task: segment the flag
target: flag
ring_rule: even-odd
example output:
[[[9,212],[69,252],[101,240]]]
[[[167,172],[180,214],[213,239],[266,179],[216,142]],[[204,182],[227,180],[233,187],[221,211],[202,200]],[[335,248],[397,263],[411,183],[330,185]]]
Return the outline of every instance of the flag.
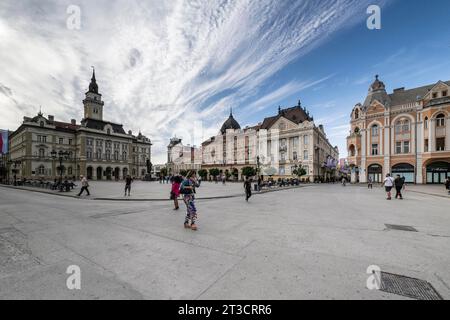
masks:
[[[2,130],[0,130],[0,154],[6,154],[8,151],[8,131]]]

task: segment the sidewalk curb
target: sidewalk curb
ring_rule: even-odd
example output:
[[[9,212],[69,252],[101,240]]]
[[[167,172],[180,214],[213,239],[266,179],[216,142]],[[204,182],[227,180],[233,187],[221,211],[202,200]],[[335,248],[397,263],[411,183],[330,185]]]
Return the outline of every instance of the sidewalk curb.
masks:
[[[102,201],[125,202],[160,202],[173,201],[170,199],[129,199],[111,198],[101,197],[95,198],[83,197],[79,197],[75,195],[71,195],[60,193],[49,192],[42,190],[36,190],[14,186],[6,185],[0,185],[0,187],[19,190],[56,196],[76,199],[79,200]],[[252,191],[253,195],[260,195],[268,193],[285,191],[295,189],[299,189],[313,185],[300,185],[302,186],[285,187],[278,189],[265,190],[258,192]],[[195,200],[203,200],[226,199],[244,197],[244,193],[238,194],[224,196],[208,197],[199,197]]]

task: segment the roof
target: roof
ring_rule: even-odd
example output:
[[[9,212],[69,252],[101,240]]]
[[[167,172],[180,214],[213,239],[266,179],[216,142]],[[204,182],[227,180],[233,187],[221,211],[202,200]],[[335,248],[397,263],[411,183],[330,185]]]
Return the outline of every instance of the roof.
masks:
[[[126,134],[123,128],[123,125],[94,119],[88,118],[82,120],[82,124],[87,128],[97,130],[103,131],[106,125],[111,125],[112,128],[114,133],[122,134]]]
[[[421,87],[415,88],[408,90],[399,90],[395,91],[391,94],[388,95],[391,99],[391,105],[393,106],[398,105],[402,105],[415,102],[417,101],[418,97],[423,98],[436,84],[435,82],[435,84],[423,86]],[[446,81],[448,82],[443,82],[446,84],[450,86],[450,81]]]
[[[309,114],[300,106],[290,108],[286,109],[279,109],[279,114],[275,116],[271,117],[265,118],[259,129],[263,129],[267,130],[277,121],[282,117],[283,117],[297,124],[303,123],[305,121],[313,121],[313,118],[309,116]]]
[[[231,130],[237,130],[241,129],[240,125],[239,124],[234,118],[232,114],[231,112],[229,118],[225,121],[221,128],[220,132],[223,134],[225,134],[227,130],[233,129]]]

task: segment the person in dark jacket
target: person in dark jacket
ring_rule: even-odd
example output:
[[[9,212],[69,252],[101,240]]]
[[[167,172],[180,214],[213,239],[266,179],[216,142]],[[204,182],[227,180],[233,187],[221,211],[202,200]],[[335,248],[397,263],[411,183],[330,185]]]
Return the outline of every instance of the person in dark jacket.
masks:
[[[448,194],[450,195],[450,177],[448,177],[445,183],[446,190],[448,190]]]
[[[130,196],[131,189],[131,185],[133,181],[133,180],[130,175],[127,175],[125,179],[125,196],[127,196],[127,192],[128,192],[128,196]]]
[[[396,190],[396,194],[395,198],[398,199],[399,197],[402,201],[403,200],[402,191],[405,185],[405,180],[398,175],[397,175],[394,181],[394,183]]]
[[[244,187],[246,195],[246,199],[247,203],[249,199],[252,195],[251,186],[251,180],[248,178],[250,177],[246,177],[244,184]]]

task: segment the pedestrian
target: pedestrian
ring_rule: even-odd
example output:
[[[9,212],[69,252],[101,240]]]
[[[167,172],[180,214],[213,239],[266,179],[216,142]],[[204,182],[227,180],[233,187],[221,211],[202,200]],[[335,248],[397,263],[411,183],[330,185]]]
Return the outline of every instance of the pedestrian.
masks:
[[[448,177],[447,178],[447,179],[445,183],[446,191],[447,189],[449,196],[450,194],[450,176]]]
[[[397,175],[394,181],[394,183],[396,190],[396,194],[395,198],[397,199],[400,198],[400,200],[403,200],[402,190],[404,189],[405,185],[405,180],[398,175]]]
[[[222,176],[222,184],[225,185],[226,183],[226,177],[224,173]]]
[[[372,177],[369,177],[368,180],[368,189],[373,189],[373,181]]]
[[[344,186],[346,186],[346,181],[345,177],[342,177],[342,186],[346,187]]]
[[[198,186],[200,187],[201,186],[202,178],[200,175],[198,178]]]
[[[183,179],[179,176],[175,176],[173,180],[172,185],[170,196],[171,200],[175,201],[174,202],[174,210],[179,210],[179,207],[178,198],[180,194],[180,187],[182,180]]]
[[[133,181],[133,180],[130,175],[127,175],[125,179],[125,196],[127,196],[127,190],[128,192],[128,196],[130,196],[131,189],[131,185]]]
[[[387,196],[387,200],[392,200],[391,195],[391,191],[394,185],[394,180],[391,176],[390,174],[387,174],[382,185],[382,188],[384,185]]]
[[[195,173],[196,172],[190,171],[186,177],[181,184],[180,188],[180,192],[183,196],[183,200],[186,206],[187,211],[185,219],[184,226],[186,229],[190,229],[194,231],[198,230],[197,225],[197,210],[195,204],[195,197],[194,192],[196,184]]]
[[[252,196],[251,185],[251,181],[249,177],[247,177],[245,178],[244,187],[246,195],[246,201],[248,202],[250,197]]]
[[[87,196],[90,196],[89,188],[89,184],[87,178],[82,175],[80,176],[81,182],[81,186],[82,186],[80,191],[78,195],[80,197],[85,190],[87,192]]]

